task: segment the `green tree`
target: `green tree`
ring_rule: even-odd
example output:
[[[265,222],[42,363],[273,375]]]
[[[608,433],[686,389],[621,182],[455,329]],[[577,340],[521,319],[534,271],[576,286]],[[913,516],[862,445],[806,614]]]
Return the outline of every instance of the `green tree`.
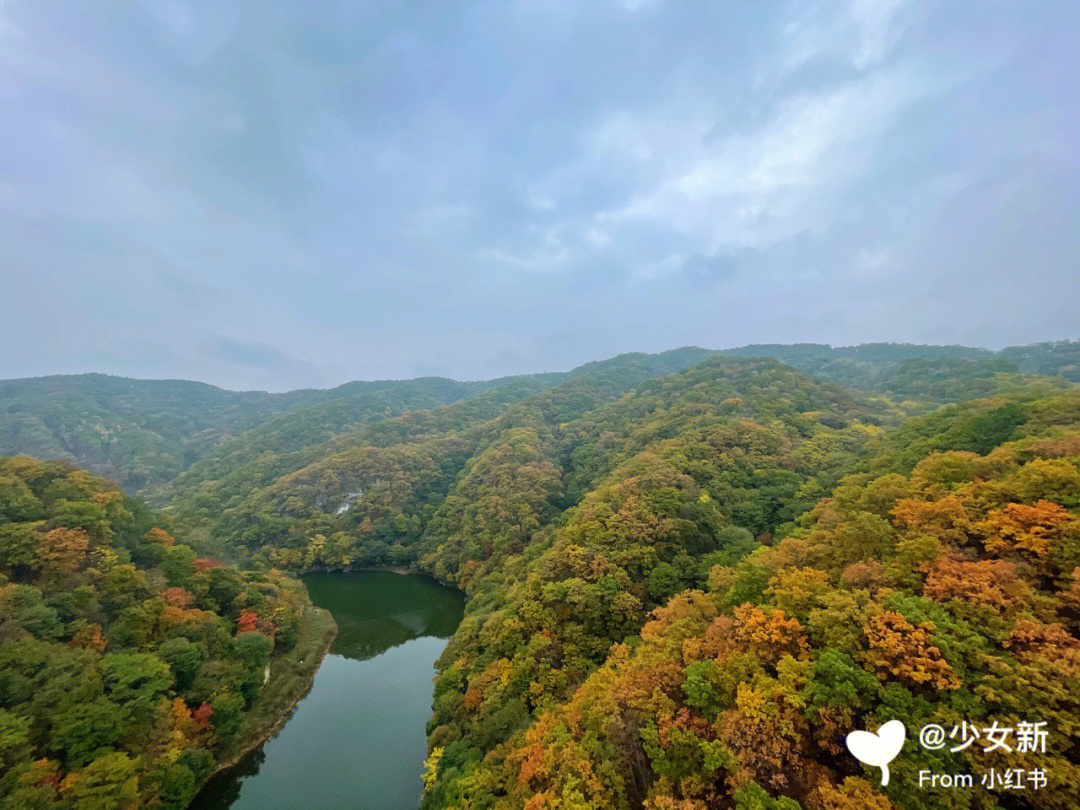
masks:
[[[163,642],[156,652],[169,666],[172,671],[176,684],[176,688],[182,691],[190,687],[208,655],[205,645],[193,642],[183,637],[174,637]]]

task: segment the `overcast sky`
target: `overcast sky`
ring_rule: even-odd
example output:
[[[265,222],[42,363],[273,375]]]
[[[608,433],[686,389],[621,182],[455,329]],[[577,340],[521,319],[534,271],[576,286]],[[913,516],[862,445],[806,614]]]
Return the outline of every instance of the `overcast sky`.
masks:
[[[501,0],[497,2],[87,3],[0,0],[0,377],[87,371],[199,379],[230,388],[281,389],[433,374],[469,379],[569,367],[625,351],[656,351],[689,344],[718,348],[757,342],[912,341],[990,346],[1080,337],[1080,2],[1036,2],[681,3],[664,0]]]

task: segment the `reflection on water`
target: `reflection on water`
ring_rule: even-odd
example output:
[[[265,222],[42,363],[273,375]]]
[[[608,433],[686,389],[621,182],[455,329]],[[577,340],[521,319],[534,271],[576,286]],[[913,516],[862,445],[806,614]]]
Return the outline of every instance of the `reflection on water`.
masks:
[[[446,639],[454,632],[462,616],[462,595],[422,576],[405,576],[387,572],[362,572],[353,574],[331,573],[314,573],[302,577],[315,604],[331,612],[338,625],[338,633],[330,652],[352,659],[365,660],[422,635]]]
[[[192,806],[197,810],[416,810],[420,793],[422,764],[426,749],[425,725],[431,713],[433,664],[462,617],[463,595],[426,578],[382,572],[322,573],[304,576],[314,604],[331,611],[339,627],[338,635],[309,692],[280,733],[229,772],[211,781]]]

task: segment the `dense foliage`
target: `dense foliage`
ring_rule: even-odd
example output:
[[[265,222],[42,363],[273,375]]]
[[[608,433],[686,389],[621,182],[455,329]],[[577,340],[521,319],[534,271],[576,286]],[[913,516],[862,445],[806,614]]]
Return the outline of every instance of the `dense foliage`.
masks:
[[[197,462],[205,464],[212,473],[234,472],[237,466],[267,450],[296,452],[321,443],[347,427],[404,413],[448,404],[509,381],[464,383],[438,378],[398,381],[350,383],[331,390],[308,390],[277,394],[226,391],[198,382],[135,380],[92,374],[0,381],[0,453],[69,460],[147,496]],[[526,379],[534,389],[543,386],[544,376]]]
[[[1004,357],[1013,360],[1017,363],[1021,371],[1027,374],[1046,375],[1059,375],[1073,382],[1080,382],[1080,340],[1074,341],[1066,340],[1006,348],[999,353]]]
[[[625,391],[651,378],[690,367],[717,352],[688,348],[652,355],[632,354],[583,366],[573,371],[466,383],[436,378],[401,381],[354,382],[328,390],[308,390],[277,394],[227,391],[196,382],[136,380],[89,374],[0,381],[0,454],[68,459],[162,505],[210,488],[218,502],[228,502],[252,477],[262,485],[324,457],[334,437],[352,437],[360,426],[413,411],[437,408],[490,393],[473,413],[477,420],[490,418],[508,405],[571,379],[591,379],[609,392]],[[998,352],[960,347],[877,344],[835,348],[819,344],[746,346],[725,353],[746,357],[771,358],[829,381],[933,405],[997,393],[1016,373],[1058,376],[1080,383],[1080,340],[1008,348]]]
[[[0,461],[0,807],[15,809],[184,808],[222,749],[230,744],[262,689],[272,655],[295,646],[307,596],[295,580],[276,574],[243,574],[216,561],[201,558],[162,529],[147,510],[104,481],[63,463],[42,463],[24,456]]]
[[[898,400],[907,400],[910,406],[927,408],[940,404],[958,402],[1023,387],[1018,374],[1058,376],[1073,382],[1080,382],[1080,341],[1061,341],[1005,349],[999,352],[959,346],[931,346],[904,344],[867,344],[836,348],[821,344],[753,345],[722,352],[738,356],[768,357],[808,372],[818,378],[869,391],[882,392]]]
[[[273,563],[295,567],[326,565],[336,567],[358,564],[398,564],[416,558],[417,548],[410,548],[469,458],[484,448],[504,425],[542,413],[548,421],[570,420],[662,374],[692,365],[708,353],[687,348],[658,355],[625,355],[560,376],[557,386],[550,377],[510,380],[455,404],[432,410],[412,411],[395,418],[361,424],[302,450],[261,428],[223,446],[229,453],[195,464],[164,490],[174,517],[186,525],[211,528],[213,541],[220,548],[245,552],[264,547],[274,549]]]
[[[462,588],[470,596],[465,617],[438,664],[423,803],[430,808],[811,810],[1071,807],[1080,769],[1080,581],[1080,397],[1075,390],[1077,342],[1002,350],[881,344],[836,349],[826,346],[752,346],[722,354],[689,348],[659,355],[626,355],[566,373],[466,384],[432,380],[309,393],[243,424],[219,419],[176,463],[112,445],[120,479],[145,463],[153,495],[203,555],[214,549],[261,571],[408,565]],[[149,517],[101,482],[66,468],[14,459],[6,476],[0,561],[24,624],[0,623],[0,640],[64,656],[95,656],[99,699],[113,700],[105,658],[135,654],[165,662],[171,679],[146,699],[159,713],[136,713],[158,747],[130,747],[137,735],[125,725],[88,760],[54,742],[53,709],[1,705],[0,736],[20,755],[5,778],[29,808],[39,788],[66,797],[98,756],[126,756],[145,801],[166,803],[167,774],[201,776],[193,751],[214,751],[236,726],[220,727],[229,710],[241,713],[258,691],[252,638],[269,629],[279,650],[285,627],[273,613],[303,606],[286,578],[210,567],[152,529]],[[844,734],[896,716],[909,724],[1044,720],[1053,728],[1052,751],[1038,760],[1050,783],[1026,796],[966,790],[930,794],[910,788],[919,768],[978,772],[1009,763],[978,751],[905,754],[885,791],[842,748]],[[70,516],[71,503],[105,498],[119,516],[102,535]],[[27,403],[16,395],[0,415],[0,436],[24,450]],[[103,547],[115,566],[143,578],[138,598],[117,608]],[[90,487],[78,497],[19,471],[25,468]],[[89,538],[70,567],[71,530]],[[186,727],[182,752],[159,734]],[[211,681],[234,696],[219,708]],[[164,718],[166,703],[192,721]],[[119,410],[110,396],[100,397],[103,411]]]
[[[244,488],[222,502],[223,488],[206,485],[175,502],[177,520],[211,521],[216,543],[279,566],[297,569],[423,562],[438,577],[465,586],[468,579],[500,569],[507,556],[541,548],[533,532],[573,505],[616,467],[655,442],[691,435],[690,442],[741,445],[715,461],[731,461],[720,490],[738,500],[738,524],[758,534],[796,516],[851,464],[856,446],[879,430],[877,422],[895,416],[884,407],[869,405],[772,361],[717,358],[684,371],[644,382],[585,374],[496,410],[493,418],[476,419],[476,400],[429,412],[417,412],[363,427],[328,444],[324,457],[262,485],[249,478]],[[748,419],[762,429],[742,441],[738,426]]]
[[[848,475],[769,546],[723,536],[725,498],[715,498],[685,471],[644,458],[586,497],[558,532],[555,546],[527,568],[497,611],[468,616],[441,665],[429,764],[428,806],[463,808],[637,808],[691,810],[716,807],[832,810],[1027,807],[1074,809],[1080,767],[1080,556],[1080,395],[1073,392],[1043,398],[975,403],[914,425],[932,450],[904,471]],[[1002,752],[906,750],[885,790],[843,750],[845,734],[897,717],[914,729],[926,724],[1046,721],[1052,737],[1047,751],[1027,763],[1047,770],[1048,785],[1024,794],[997,794],[980,788],[930,792],[913,789],[919,771],[983,773],[1017,764]],[[669,580],[670,548],[699,563],[698,580]],[[904,467],[887,440],[867,450]],[[987,422],[998,429],[1001,445],[985,448]]]

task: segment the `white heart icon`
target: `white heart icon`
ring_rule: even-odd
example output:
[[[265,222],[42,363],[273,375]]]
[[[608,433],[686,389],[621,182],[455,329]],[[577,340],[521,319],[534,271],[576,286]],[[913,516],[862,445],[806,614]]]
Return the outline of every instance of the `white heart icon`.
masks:
[[[859,730],[848,733],[846,740],[847,746],[852,755],[865,764],[882,769],[881,786],[889,785],[890,774],[888,765],[900,752],[906,739],[906,728],[900,720],[891,720],[880,727],[876,733]]]

